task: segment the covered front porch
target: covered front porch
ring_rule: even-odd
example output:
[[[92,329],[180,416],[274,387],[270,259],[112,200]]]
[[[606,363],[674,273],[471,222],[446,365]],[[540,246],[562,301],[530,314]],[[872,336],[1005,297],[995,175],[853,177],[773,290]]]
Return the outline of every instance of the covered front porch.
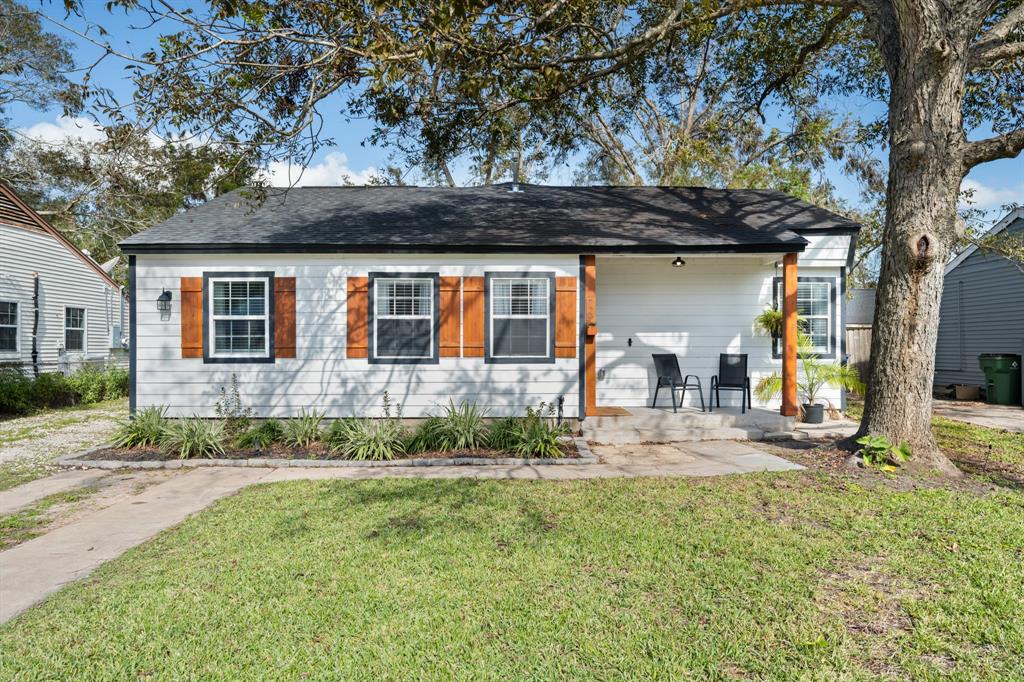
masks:
[[[685,259],[660,256],[583,256],[582,265],[584,304],[583,396],[587,428],[609,433],[624,431],[652,435],[651,440],[702,440],[713,438],[749,438],[756,434],[789,431],[797,413],[796,352],[797,298],[797,253],[717,253],[688,255]],[[776,374],[782,378],[782,394],[765,403],[756,399],[741,412],[741,395],[747,391],[721,391],[721,408],[701,413],[701,405],[710,406],[712,377],[719,375],[721,354],[743,356],[751,389],[763,377]],[[676,358],[679,379],[693,375],[701,387],[681,393],[681,411],[673,414],[671,390],[661,389],[657,406],[652,405],[659,379],[653,355]],[[775,340],[754,330],[754,319],[772,305],[782,310],[783,338]],[[811,274],[830,276],[828,290],[835,296],[840,288],[839,270],[820,268]],[[840,350],[834,344],[840,321],[833,298],[829,317],[834,355]],[[840,393],[826,397],[839,403]]]

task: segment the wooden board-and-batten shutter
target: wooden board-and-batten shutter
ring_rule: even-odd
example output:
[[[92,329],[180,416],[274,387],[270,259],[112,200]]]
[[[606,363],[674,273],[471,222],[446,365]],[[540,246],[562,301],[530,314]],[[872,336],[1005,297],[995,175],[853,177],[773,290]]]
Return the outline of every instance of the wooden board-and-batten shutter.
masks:
[[[555,306],[555,358],[575,358],[578,342],[576,325],[578,305],[576,277],[556,277],[555,282],[556,293]]]
[[[346,357],[351,358],[368,358],[368,277],[347,277],[347,321],[346,325],[347,339],[347,346]]]
[[[296,277],[274,277],[274,352],[275,358],[296,358]]]
[[[439,353],[440,357],[459,357],[461,353],[462,309],[461,277],[455,276],[440,276],[439,281]]]
[[[203,277],[180,277],[181,306],[181,358],[203,358],[203,325],[204,321],[203,300]]]
[[[485,283],[485,278],[481,276],[463,277],[463,357],[485,357],[485,299],[484,295]]]

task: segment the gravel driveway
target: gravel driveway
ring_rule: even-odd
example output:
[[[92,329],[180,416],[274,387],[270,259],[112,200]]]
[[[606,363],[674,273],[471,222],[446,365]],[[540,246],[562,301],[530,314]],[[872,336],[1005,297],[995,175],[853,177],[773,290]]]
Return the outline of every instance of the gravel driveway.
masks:
[[[0,463],[24,460],[43,463],[74,452],[103,443],[110,439],[117,427],[116,420],[127,416],[127,400],[121,400],[90,408],[58,410],[32,416],[0,421]]]

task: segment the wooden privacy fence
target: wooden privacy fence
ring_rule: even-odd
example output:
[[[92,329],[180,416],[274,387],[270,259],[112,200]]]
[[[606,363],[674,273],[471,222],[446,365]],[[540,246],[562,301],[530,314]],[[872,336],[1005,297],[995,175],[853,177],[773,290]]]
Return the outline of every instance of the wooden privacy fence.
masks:
[[[846,343],[848,358],[848,364],[857,370],[861,380],[866,384],[870,373],[870,358],[872,335],[872,328],[867,325],[848,325],[846,329]]]

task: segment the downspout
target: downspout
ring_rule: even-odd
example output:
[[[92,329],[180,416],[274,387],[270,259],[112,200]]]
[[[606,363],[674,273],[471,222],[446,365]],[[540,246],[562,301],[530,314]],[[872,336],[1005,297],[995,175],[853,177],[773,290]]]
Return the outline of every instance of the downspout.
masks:
[[[39,277],[37,272],[32,273],[33,281],[33,317],[32,340],[32,346],[31,355],[34,377],[39,377],[38,352],[38,336],[39,314]]]

